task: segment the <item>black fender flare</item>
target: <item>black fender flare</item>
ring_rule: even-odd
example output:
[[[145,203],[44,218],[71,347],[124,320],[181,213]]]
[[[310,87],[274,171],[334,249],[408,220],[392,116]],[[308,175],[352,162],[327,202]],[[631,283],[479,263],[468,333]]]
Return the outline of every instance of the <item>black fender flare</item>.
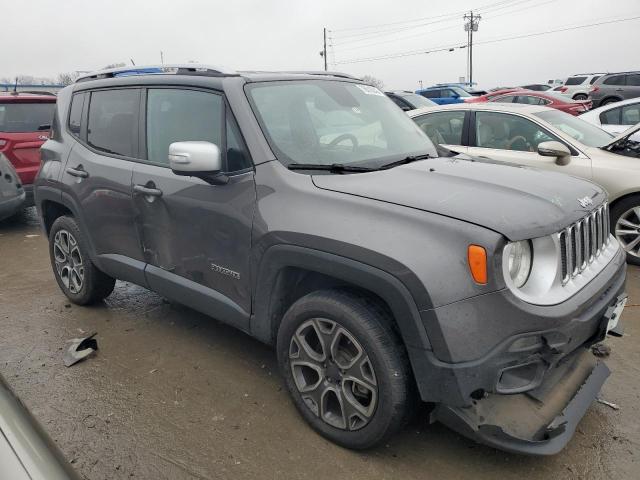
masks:
[[[250,325],[251,335],[270,345],[274,343],[275,322],[279,323],[280,319],[274,319],[272,313],[272,292],[278,275],[284,268],[294,267],[311,271],[332,277],[360,287],[375,294],[385,301],[391,310],[406,346],[421,349],[432,349],[421,319],[414,299],[404,284],[394,276],[376,267],[342,256],[306,247],[282,244],[270,246],[264,253],[257,274],[255,285],[254,307]]]

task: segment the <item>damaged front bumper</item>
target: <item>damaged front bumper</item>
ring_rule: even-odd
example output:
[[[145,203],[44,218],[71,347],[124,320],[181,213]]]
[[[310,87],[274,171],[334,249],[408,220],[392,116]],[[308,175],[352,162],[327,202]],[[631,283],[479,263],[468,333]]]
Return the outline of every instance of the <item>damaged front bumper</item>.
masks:
[[[598,360],[587,350],[582,350],[565,361],[545,377],[545,382],[536,389],[525,393],[510,395],[490,394],[474,402],[471,407],[453,407],[442,404],[438,405],[432,413],[432,421],[440,421],[459,433],[481,443],[510,452],[534,455],[553,455],[563,449],[573,435],[578,424],[597,395],[610,373],[604,362]]]

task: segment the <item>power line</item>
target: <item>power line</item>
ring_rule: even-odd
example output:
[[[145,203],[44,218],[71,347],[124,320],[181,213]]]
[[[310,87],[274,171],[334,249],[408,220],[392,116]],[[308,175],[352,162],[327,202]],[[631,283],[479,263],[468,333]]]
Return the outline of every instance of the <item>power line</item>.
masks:
[[[563,27],[556,29],[519,35],[476,42],[476,45],[483,45],[518,39],[568,31],[616,23],[631,21],[640,19],[640,15],[632,17],[629,17],[607,21],[591,23],[582,25]],[[457,44],[451,44],[447,46],[435,47],[429,50],[423,50],[425,49],[404,52],[400,52],[381,56],[347,60],[336,62],[334,64],[348,64],[390,59],[438,52],[443,51],[465,48],[466,46],[460,46]]]

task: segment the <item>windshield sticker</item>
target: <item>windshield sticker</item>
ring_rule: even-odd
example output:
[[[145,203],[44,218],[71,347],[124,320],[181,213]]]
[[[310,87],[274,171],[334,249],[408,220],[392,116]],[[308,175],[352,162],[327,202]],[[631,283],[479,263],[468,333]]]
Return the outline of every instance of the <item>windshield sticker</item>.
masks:
[[[384,94],[377,88],[369,85],[357,84],[356,85],[357,87],[366,94],[371,95],[384,96]]]

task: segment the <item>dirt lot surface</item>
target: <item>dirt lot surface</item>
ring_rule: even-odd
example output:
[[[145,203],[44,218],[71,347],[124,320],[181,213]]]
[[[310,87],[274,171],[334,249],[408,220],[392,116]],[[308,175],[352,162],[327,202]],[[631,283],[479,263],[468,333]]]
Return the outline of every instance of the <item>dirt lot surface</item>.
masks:
[[[51,272],[46,241],[32,210],[16,220],[0,223],[0,371],[76,468],[87,479],[273,479],[476,479],[640,479],[640,268],[628,267],[629,304],[623,316],[627,336],[607,341],[614,351],[607,362],[613,372],[603,390],[602,398],[620,405],[619,411],[599,403],[592,406],[569,445],[561,454],[550,458],[532,458],[507,454],[472,443],[440,425],[428,425],[425,412],[387,445],[365,453],[350,452],[326,441],[309,429],[298,415],[283,388],[273,351],[247,336],[187,308],[169,304],[162,297],[136,286],[118,281],[115,292],[100,306],[88,308],[71,305],[58,289]],[[68,339],[97,330],[99,350],[95,356],[70,368],[63,367],[62,355]]]

